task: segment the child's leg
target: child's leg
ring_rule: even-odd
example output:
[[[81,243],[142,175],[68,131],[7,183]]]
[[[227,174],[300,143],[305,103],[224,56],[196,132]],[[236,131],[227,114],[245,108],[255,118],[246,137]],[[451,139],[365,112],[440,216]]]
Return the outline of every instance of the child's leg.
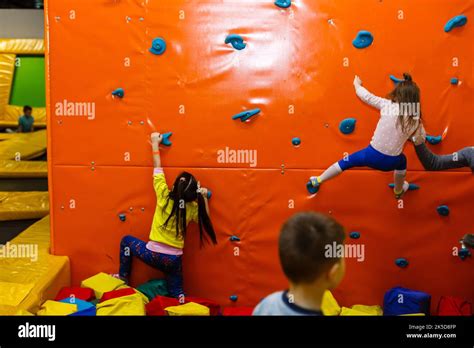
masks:
[[[325,171],[322,175],[318,177],[318,183],[322,183],[331,179],[337,176],[343,172],[338,162],[336,162]]]
[[[398,166],[395,168],[397,168],[394,172],[394,191],[396,198],[401,198],[405,192],[409,189],[409,184],[405,181],[406,177],[407,169],[406,171],[407,166],[407,162],[406,158],[404,154],[403,153],[400,157],[400,162]]]
[[[179,262],[175,262],[175,268],[166,274],[167,289],[169,294],[169,296],[177,298],[184,294],[183,284],[182,267],[181,257],[179,257]]]

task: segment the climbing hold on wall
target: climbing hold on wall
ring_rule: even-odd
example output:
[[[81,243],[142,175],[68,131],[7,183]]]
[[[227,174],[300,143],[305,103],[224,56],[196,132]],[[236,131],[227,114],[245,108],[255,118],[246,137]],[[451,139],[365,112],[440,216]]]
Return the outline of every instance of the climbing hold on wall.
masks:
[[[396,265],[401,268],[406,268],[409,264],[408,260],[404,258],[398,258],[395,262]]]
[[[445,32],[449,32],[455,28],[464,26],[467,22],[467,17],[464,15],[458,15],[449,20],[446,24],[444,30]]]
[[[236,302],[238,300],[238,296],[236,295],[232,295],[228,298],[233,302]]]
[[[242,123],[247,121],[254,116],[258,115],[261,111],[260,109],[252,109],[254,110],[250,110],[242,112],[233,116],[232,118],[233,120],[237,120],[240,119]]]
[[[312,177],[308,182],[306,185],[307,191],[311,194],[316,194],[319,190],[320,185],[314,177]]]
[[[449,216],[450,212],[449,207],[446,205],[442,205],[437,207],[437,211],[440,216]]]
[[[390,75],[390,79],[395,83],[400,83],[404,81],[404,79],[402,79],[398,78],[393,75]]]
[[[301,144],[301,139],[297,137],[296,137],[292,139],[292,143],[296,148],[296,146],[300,146]]]
[[[353,44],[355,48],[362,49],[368,47],[372,44],[374,39],[372,34],[368,31],[363,30],[358,33],[356,38],[353,40]]]
[[[361,235],[360,236],[360,232],[351,232],[349,235],[351,239],[359,239]]]
[[[459,83],[459,79],[457,78],[451,78],[450,83],[453,85],[458,85]]]
[[[339,128],[342,133],[347,135],[353,133],[355,129],[357,120],[353,118],[349,118],[344,120],[340,123]]]
[[[433,136],[427,135],[426,137],[426,141],[431,144],[433,145],[437,145],[437,144],[441,143],[442,140],[442,136]]]
[[[126,220],[126,215],[124,214],[120,214],[118,215],[120,220],[120,221],[125,222]]]
[[[461,248],[458,255],[461,259],[462,260],[464,261],[467,257],[471,257],[472,255],[469,249],[467,248]]]
[[[282,8],[289,8],[291,5],[291,0],[276,0],[274,4],[279,7]]]
[[[236,34],[231,34],[227,36],[225,40],[225,43],[228,44],[230,43],[236,50],[241,50],[245,49],[247,45],[246,44],[241,36]]]
[[[234,235],[232,236],[228,239],[232,242],[239,242],[240,240],[241,239],[237,236]]]
[[[420,187],[418,185],[411,183],[409,185],[409,191],[411,191],[418,190]],[[396,184],[392,183],[388,185],[390,186],[389,187],[393,189],[396,186],[394,185]]]
[[[154,38],[152,42],[152,47],[148,50],[152,53],[156,55],[162,55],[166,50],[167,46],[165,40],[162,38]]]
[[[212,196],[212,192],[213,191],[209,190],[207,192],[207,199],[210,199]]]
[[[162,140],[161,144],[165,146],[171,146],[172,144],[170,140],[170,136],[171,137],[173,133],[171,132],[166,133],[162,134]]]
[[[124,96],[124,90],[122,88],[119,88],[115,89],[112,93],[112,94],[114,97],[123,98]]]

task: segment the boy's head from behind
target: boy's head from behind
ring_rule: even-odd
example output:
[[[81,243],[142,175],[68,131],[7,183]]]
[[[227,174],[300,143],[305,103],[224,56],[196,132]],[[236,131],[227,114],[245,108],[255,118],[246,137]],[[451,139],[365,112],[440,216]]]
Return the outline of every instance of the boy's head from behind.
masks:
[[[345,270],[344,258],[330,257],[326,256],[327,246],[342,245],[345,237],[344,228],[336,221],[330,217],[317,213],[307,212],[305,213],[299,213],[290,218],[282,227],[279,242],[279,250],[280,260],[284,273],[292,284],[296,285],[309,284],[307,285],[317,284],[327,289],[336,288],[344,276]]]
[[[23,108],[24,115],[29,116],[33,115],[32,114],[32,107],[27,105]]]

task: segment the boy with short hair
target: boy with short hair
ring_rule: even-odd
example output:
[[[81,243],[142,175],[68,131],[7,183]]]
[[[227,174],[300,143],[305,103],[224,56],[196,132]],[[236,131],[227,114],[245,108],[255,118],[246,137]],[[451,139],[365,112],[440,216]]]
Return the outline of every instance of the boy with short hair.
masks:
[[[344,228],[332,218],[318,213],[308,212],[306,213],[299,213],[290,218],[282,227],[279,240],[279,249],[280,261],[284,272],[289,281],[289,290],[273,293],[261,301],[254,310],[253,315],[324,315],[321,310],[321,305],[324,292],[329,289],[334,289],[341,281],[345,272],[345,263],[343,258],[329,256],[328,249],[335,244],[342,245],[345,237]]]
[[[32,132],[33,132],[34,128],[33,125],[34,121],[34,117],[32,115],[32,107],[27,105],[23,108],[24,115],[23,115],[19,118],[18,131],[19,133]]]

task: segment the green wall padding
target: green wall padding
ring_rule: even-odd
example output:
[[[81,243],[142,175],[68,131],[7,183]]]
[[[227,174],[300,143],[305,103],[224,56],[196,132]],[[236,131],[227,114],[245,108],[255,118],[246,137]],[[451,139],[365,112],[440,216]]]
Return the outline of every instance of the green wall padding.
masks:
[[[33,107],[45,107],[46,102],[45,91],[45,65],[44,56],[18,56],[19,60],[18,66],[16,66],[10,100],[10,105],[15,105],[20,106],[29,105]]]

